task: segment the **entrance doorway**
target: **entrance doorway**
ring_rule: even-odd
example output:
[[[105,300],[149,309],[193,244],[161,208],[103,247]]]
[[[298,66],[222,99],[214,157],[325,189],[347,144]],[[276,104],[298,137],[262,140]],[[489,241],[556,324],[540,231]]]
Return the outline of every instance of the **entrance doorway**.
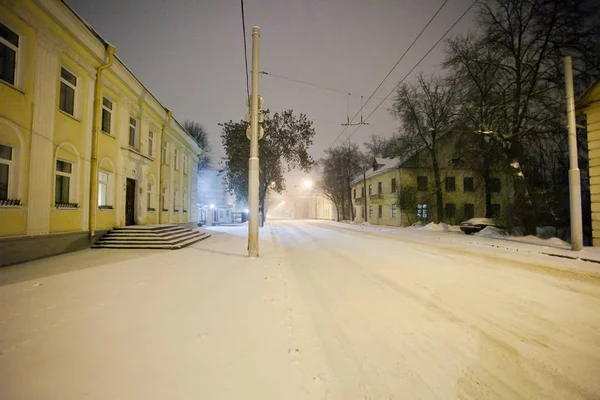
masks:
[[[135,198],[136,184],[136,180],[127,178],[126,191],[126,225],[135,225]]]

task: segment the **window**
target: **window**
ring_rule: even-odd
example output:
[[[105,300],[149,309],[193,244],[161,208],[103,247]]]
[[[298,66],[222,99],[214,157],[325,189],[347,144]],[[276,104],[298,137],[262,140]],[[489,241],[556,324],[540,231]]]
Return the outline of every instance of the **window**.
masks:
[[[378,194],[382,194],[382,182],[378,182]]]
[[[474,190],[474,181],[473,177],[466,177],[465,176],[463,185],[464,189],[464,192],[473,192]]]
[[[396,182],[396,178],[392,178],[391,181],[391,192],[394,193],[397,191]]]
[[[149,211],[154,211],[153,204],[153,187],[151,183],[148,183],[147,188],[147,207]]]
[[[226,210],[226,217],[229,217],[230,215],[230,210]]]
[[[109,199],[108,195],[109,179],[109,173],[102,171],[100,171],[98,181],[98,206],[104,206],[108,205],[107,199]]]
[[[167,198],[168,200],[168,188],[164,187],[163,187],[161,195],[162,211],[168,211]]]
[[[396,204],[392,204],[391,207],[392,211],[391,212],[392,218],[395,219],[397,218],[397,206]]]
[[[373,208],[372,206],[373,205],[369,206],[369,218],[372,218],[373,212]]]
[[[500,193],[501,189],[501,182],[499,178],[489,178],[488,183],[488,189],[493,193]]]
[[[178,206],[179,206],[178,199],[178,191],[176,188],[173,193],[173,210],[174,212],[178,212],[179,211]]]
[[[447,203],[446,205],[445,203],[445,215],[446,217],[451,219],[455,218],[456,214],[456,204],[451,203]]]
[[[188,164],[188,158],[186,154],[183,154],[183,173],[186,174],[187,174]]]
[[[112,113],[113,103],[109,100],[103,96],[102,114],[101,127],[102,131],[106,133],[111,134]]]
[[[56,162],[55,196],[55,204],[65,204],[70,203],[70,198],[71,180],[73,169],[73,165],[69,162],[58,160]]]
[[[456,188],[455,179],[455,177],[446,177],[445,180],[445,191],[448,192],[455,192]]]
[[[383,211],[382,213],[383,208],[382,205],[379,205],[378,208],[378,218],[382,218],[382,217]]]
[[[188,193],[187,188],[184,188],[183,195],[182,203],[182,207],[184,212],[187,212],[187,201]],[[227,216],[229,216],[229,209],[227,212]]]
[[[427,220],[428,216],[428,210],[427,212],[428,205],[426,204],[417,204],[417,218],[423,220]]]
[[[137,121],[134,117],[130,117],[129,130],[129,146],[135,148],[136,148],[137,138]]]
[[[177,148],[175,148],[174,151],[174,166],[175,170],[179,170],[178,155],[179,152]]]
[[[372,194],[372,186],[370,183],[368,188],[369,190],[369,196],[373,195]]]
[[[169,160],[168,153],[169,155],[168,148],[168,142],[164,141],[163,144],[163,163],[166,165],[168,165],[168,158]]]
[[[365,186],[361,187],[361,197],[365,197],[365,187],[363,187]]]
[[[499,218],[500,216],[500,210],[501,212],[500,204],[491,204],[491,210],[490,217],[493,218]]]
[[[474,218],[474,204],[464,204],[464,219],[469,219]]]
[[[417,179],[417,190],[420,191],[427,191],[428,189],[428,177],[426,176],[418,176]]]
[[[356,199],[356,189],[353,189],[353,198]]]
[[[11,184],[11,172],[13,157],[13,148],[8,146],[0,145],[0,200],[9,200],[9,188]]]
[[[59,109],[64,112],[74,117],[75,111],[75,96],[77,85],[77,77],[63,67],[61,67],[60,88]]]
[[[16,76],[19,45],[19,35],[0,23],[0,79],[12,85],[16,85]]]

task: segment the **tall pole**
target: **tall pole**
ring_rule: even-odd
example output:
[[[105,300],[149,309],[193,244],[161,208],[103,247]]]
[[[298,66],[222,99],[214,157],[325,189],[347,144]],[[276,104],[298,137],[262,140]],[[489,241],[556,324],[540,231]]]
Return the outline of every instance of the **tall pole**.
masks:
[[[248,256],[252,258],[259,258],[259,252],[258,232],[259,220],[259,174],[258,133],[258,84],[259,62],[259,50],[260,28],[255,25],[252,32],[253,45],[252,54],[252,81],[251,104],[251,123],[249,173],[249,186],[248,190],[249,202],[248,247]]]
[[[570,56],[567,56],[564,63],[566,90],[567,115],[568,127],[569,159],[570,163],[569,176],[570,204],[571,236],[571,240],[572,250],[577,251],[582,250],[583,246],[582,220],[581,197],[580,171],[578,167],[578,156],[576,134],[576,128],[574,98],[573,80],[572,71],[572,61]]]

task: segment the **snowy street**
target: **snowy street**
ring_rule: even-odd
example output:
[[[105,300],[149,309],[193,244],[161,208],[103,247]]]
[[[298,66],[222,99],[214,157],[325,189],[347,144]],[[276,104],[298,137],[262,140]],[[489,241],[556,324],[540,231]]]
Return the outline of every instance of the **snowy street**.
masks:
[[[178,251],[91,249],[0,269],[0,398],[8,400],[131,399],[357,399],[600,399],[600,265],[538,254],[510,252],[499,249],[472,250],[457,233],[455,242],[433,239],[432,234],[375,232],[333,222],[301,221],[273,221],[260,230],[261,259],[246,258],[246,226],[214,228],[209,239]]]

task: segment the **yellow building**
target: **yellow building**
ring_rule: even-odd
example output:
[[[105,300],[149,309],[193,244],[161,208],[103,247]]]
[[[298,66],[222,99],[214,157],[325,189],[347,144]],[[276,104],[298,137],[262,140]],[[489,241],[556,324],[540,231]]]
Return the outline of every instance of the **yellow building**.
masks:
[[[135,224],[180,223],[195,224],[198,218],[196,205],[197,165],[200,148],[168,111],[114,54],[114,48],[63,2],[58,0],[0,1],[0,206],[0,265],[31,259],[89,246],[91,240],[112,227]]]
[[[587,123],[589,159],[590,192],[591,196],[592,226],[592,232],[593,246],[600,246],[600,80],[587,90],[576,103],[577,112],[585,114]]]
[[[437,211],[433,169],[428,154],[424,150],[402,158],[376,158],[373,162],[373,167],[353,182],[352,198],[355,214],[355,222],[360,223],[366,221],[372,224],[396,226],[409,226],[417,222],[427,223],[434,220]],[[443,223],[456,224],[474,217],[486,217],[485,179],[476,171],[465,167],[465,163],[455,157],[453,141],[448,141],[438,150],[443,196]],[[491,194],[491,215],[501,224],[505,224],[509,205],[513,195],[512,182],[509,175],[496,168],[491,170],[488,183]]]

